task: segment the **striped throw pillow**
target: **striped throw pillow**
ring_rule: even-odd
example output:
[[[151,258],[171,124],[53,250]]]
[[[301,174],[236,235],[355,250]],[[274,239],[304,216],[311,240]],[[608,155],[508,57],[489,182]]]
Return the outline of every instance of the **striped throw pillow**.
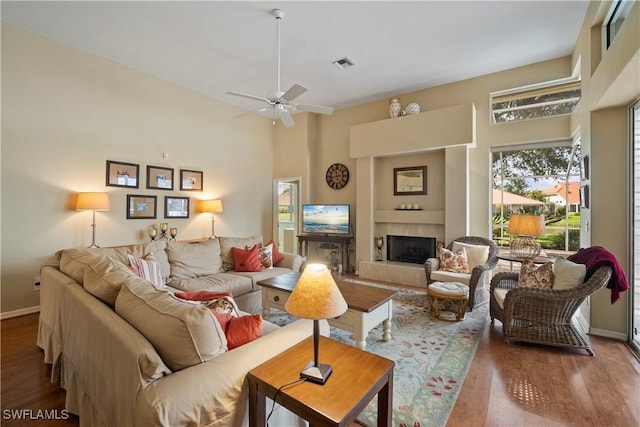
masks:
[[[159,290],[164,290],[165,286],[162,280],[159,263],[153,256],[152,254],[147,255],[144,259],[138,258],[128,253],[129,262],[134,273],[140,277],[145,279],[152,283],[155,288]]]

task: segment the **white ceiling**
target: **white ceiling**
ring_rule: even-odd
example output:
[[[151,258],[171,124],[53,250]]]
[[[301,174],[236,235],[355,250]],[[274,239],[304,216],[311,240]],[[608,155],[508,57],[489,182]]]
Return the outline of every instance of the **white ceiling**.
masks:
[[[259,102],[226,95],[230,89],[263,97],[276,89],[276,22],[270,11],[276,7],[285,11],[281,25],[282,49],[282,91],[299,82],[310,90],[295,100],[300,103],[324,105],[340,108],[571,54],[589,1],[394,1],[354,2],[340,1],[306,2],[261,1],[247,2],[192,1],[62,2],[1,2],[2,20],[60,42],[139,70],[216,99],[249,110],[262,106]],[[344,57],[351,59],[356,65],[344,70],[336,69],[331,62]]]

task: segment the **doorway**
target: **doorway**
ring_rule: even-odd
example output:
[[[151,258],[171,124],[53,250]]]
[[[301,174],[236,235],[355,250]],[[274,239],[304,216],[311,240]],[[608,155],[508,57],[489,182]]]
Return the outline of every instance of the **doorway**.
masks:
[[[277,236],[278,250],[291,253],[297,253],[297,236],[299,232],[300,192],[300,178],[281,178],[274,181],[275,214],[274,229],[274,236]]]

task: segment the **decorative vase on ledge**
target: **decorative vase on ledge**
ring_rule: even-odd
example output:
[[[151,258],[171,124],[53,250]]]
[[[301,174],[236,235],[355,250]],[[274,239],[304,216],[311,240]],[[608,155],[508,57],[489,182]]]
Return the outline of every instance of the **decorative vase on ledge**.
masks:
[[[389,101],[389,114],[391,118],[396,118],[399,116],[401,109],[401,105],[399,101],[399,98],[394,98]]]

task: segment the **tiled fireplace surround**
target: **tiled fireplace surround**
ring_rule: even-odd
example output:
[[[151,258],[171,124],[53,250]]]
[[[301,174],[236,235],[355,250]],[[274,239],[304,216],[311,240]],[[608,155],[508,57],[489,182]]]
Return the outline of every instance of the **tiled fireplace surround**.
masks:
[[[459,236],[468,235],[469,214],[468,199],[468,150],[475,147],[475,108],[471,103],[393,119],[389,119],[352,126],[350,134],[350,154],[357,161],[356,190],[357,208],[355,222],[356,237],[355,252],[356,273],[362,278],[380,280],[427,288],[423,265],[383,261],[375,261],[376,250],[374,236],[384,236],[385,242],[382,255],[386,255],[386,235],[435,237],[439,243],[446,243]],[[444,210],[433,210],[426,206],[420,211],[396,211],[393,206],[382,206],[375,194],[379,191],[392,191],[392,186],[388,189],[380,188],[375,179],[380,158],[428,152],[434,150],[444,150]]]

